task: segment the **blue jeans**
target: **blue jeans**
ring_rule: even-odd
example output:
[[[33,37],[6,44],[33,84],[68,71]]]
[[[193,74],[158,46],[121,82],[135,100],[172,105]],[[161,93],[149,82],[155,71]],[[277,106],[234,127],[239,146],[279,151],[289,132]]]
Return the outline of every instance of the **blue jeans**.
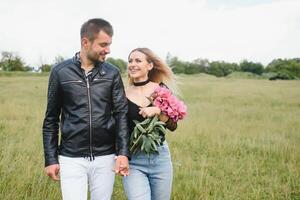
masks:
[[[167,142],[165,141],[162,146],[158,147],[159,154],[154,154],[150,155],[150,159],[146,154],[143,153],[135,155],[132,155],[130,162],[130,175],[123,178],[123,182],[124,188],[126,195],[129,200],[169,200],[171,195],[173,171],[170,153]]]

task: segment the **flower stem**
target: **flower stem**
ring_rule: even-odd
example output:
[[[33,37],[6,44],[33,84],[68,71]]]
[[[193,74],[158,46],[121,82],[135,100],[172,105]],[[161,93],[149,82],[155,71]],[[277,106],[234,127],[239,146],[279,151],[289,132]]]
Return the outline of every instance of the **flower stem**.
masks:
[[[132,148],[133,150],[136,144],[137,144],[141,137],[142,137],[143,133],[141,133],[141,134],[137,139],[136,141],[130,149],[130,152],[132,152]]]

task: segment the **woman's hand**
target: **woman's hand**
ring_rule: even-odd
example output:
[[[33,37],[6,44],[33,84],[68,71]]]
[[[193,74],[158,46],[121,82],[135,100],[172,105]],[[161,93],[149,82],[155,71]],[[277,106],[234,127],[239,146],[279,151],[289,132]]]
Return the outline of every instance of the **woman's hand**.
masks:
[[[162,113],[159,115],[159,120],[163,122],[167,122],[169,119],[170,118],[166,115]]]
[[[140,108],[139,114],[143,116],[144,118],[151,117],[156,116],[154,115],[159,115],[161,112],[160,108],[153,106],[151,107]]]

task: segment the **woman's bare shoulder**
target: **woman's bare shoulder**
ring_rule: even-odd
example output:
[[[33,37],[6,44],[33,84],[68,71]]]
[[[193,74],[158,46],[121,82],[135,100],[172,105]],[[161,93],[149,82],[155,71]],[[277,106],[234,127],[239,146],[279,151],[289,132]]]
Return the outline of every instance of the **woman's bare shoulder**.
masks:
[[[160,84],[155,82],[151,82],[151,87],[154,88],[158,87]]]

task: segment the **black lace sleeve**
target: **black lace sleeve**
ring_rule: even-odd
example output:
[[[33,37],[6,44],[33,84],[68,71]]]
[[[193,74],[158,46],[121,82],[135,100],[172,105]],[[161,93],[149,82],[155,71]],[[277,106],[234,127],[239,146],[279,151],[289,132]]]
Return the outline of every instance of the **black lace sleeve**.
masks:
[[[167,86],[167,85],[162,82],[161,83],[160,81],[159,86],[169,89]]]
[[[175,131],[177,128],[177,122],[174,122],[170,117],[166,123],[165,121],[166,127],[166,128],[170,130],[171,131]]]

